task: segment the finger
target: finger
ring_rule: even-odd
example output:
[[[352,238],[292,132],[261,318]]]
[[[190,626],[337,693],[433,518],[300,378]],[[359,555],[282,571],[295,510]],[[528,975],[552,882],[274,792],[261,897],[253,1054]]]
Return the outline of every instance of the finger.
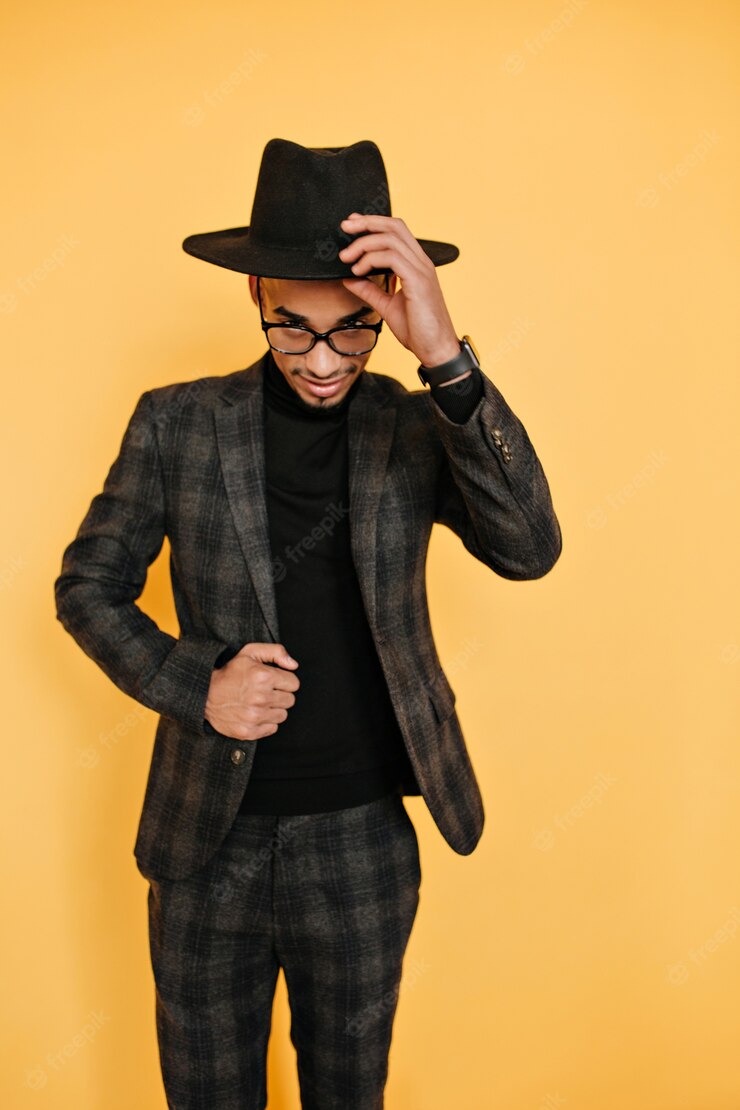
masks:
[[[366,252],[386,247],[394,247],[402,253],[411,261],[418,260],[416,253],[412,251],[406,242],[394,232],[368,233],[355,240],[338,253],[343,262],[350,264],[358,259]]]
[[[287,708],[264,708],[260,706],[261,710],[257,724],[250,727],[257,727],[262,728],[268,725],[275,724],[279,726],[287,717]]]
[[[285,664],[289,666],[299,664],[289,654],[283,644],[277,643],[258,641],[260,642],[250,642],[242,646],[236,657],[246,656],[261,663],[269,663],[276,662],[281,665]]]
[[[386,231],[384,232],[371,232],[363,233],[339,251],[340,256],[346,261],[358,257],[363,250],[380,246],[395,245],[407,252],[410,258],[414,254],[404,240],[393,232]]]
[[[412,283],[425,276],[423,268],[418,264],[417,260],[410,260],[405,256],[401,256],[396,249],[388,248],[384,250],[371,251],[363,255],[353,268],[354,272],[359,276],[374,268],[391,268],[402,281],[404,286],[404,294],[408,294],[407,283]]]
[[[350,292],[378,312],[382,318],[386,319],[386,313],[394,298],[394,294],[389,294],[379,288],[376,283],[366,278],[356,277],[340,279]]]
[[[301,683],[296,674],[290,671],[278,669],[274,669],[268,687],[268,691],[277,690],[293,692],[300,688]]]
[[[284,691],[275,690],[270,694],[269,706],[271,709],[280,708],[292,708],[296,701],[295,695],[288,691]]]
[[[418,242],[406,224],[404,220],[398,217],[367,213],[352,213],[346,220],[342,221],[342,226],[346,223],[353,225],[352,234],[357,234],[357,229],[362,228],[368,231],[383,231],[392,230],[406,241],[409,246],[420,248]]]
[[[415,237],[411,232],[403,219],[396,217],[392,217],[373,214],[354,214],[347,220],[341,222],[347,225],[347,230],[352,234],[358,234],[363,228],[370,232],[393,230],[406,244],[416,256],[430,261]]]

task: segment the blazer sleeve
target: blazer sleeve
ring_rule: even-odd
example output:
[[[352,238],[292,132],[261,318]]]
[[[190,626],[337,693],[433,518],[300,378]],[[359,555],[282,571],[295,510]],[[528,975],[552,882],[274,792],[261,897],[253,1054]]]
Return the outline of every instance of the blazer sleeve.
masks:
[[[474,557],[504,578],[516,580],[541,578],[553,567],[562,550],[561,529],[553,507],[549,486],[540,462],[524,427],[494,383],[481,371],[482,393],[471,415],[462,423],[452,422],[438,404],[433,404],[434,420],[444,448],[444,457],[437,485],[435,520],[454,531]]]
[[[430,392],[435,402],[450,420],[459,424],[466,422],[472,414],[483,392],[482,378],[480,369],[476,366],[468,377],[447,385],[439,385],[430,387]]]
[[[165,504],[162,465],[149,390],[139,398],[101,492],[95,496],[72,542],[64,550],[60,574],[54,582],[56,617],[84,651],[120,689],[149,708],[205,736],[204,710],[214,666],[228,645],[214,638],[186,634],[177,639],[161,630],[135,603],[144,589],[148,568],[162,549],[165,532]]]

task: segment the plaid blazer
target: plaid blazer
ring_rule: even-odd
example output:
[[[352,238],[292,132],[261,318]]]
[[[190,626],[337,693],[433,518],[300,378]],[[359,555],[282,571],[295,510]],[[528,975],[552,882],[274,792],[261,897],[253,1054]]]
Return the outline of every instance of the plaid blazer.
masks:
[[[54,584],[57,618],[80,646],[119,688],[159,715],[134,852],[138,870],[149,879],[189,877],[208,862],[229,831],[247,785],[257,743],[222,736],[203,718],[213,665],[251,641],[280,642],[266,510],[263,423],[263,370],[269,351],[245,370],[147,390],[140,396],[101,492],[93,499],[74,539],[63,552],[61,571]],[[493,382],[483,374],[484,394],[465,424],[450,421],[427,390],[409,391],[392,377],[365,370],[348,411],[349,509],[352,554],[372,635],[419,787],[440,832],[454,851],[465,856],[475,849],[485,824],[482,799],[455,708],[456,696],[440,664],[431,629],[425,584],[426,553],[433,523],[450,527],[474,557],[507,580],[535,579],[548,573],[560,555],[562,540],[546,477],[527,433]],[[180,634],[177,639],[161,630],[136,604],[166,534],[170,545],[170,574]]]

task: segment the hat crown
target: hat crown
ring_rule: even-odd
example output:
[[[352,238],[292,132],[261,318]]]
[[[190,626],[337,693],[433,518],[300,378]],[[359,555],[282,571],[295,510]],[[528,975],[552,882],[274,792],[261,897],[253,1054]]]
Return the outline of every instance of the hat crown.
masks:
[[[391,216],[392,212],[386,171],[378,145],[369,140],[362,140],[345,147],[305,147],[289,140],[271,139],[264,147],[250,219],[250,234],[254,243],[266,247],[316,252],[317,259],[333,257],[354,238],[341,230],[340,223],[353,211]]]
[[[297,280],[333,280],[355,276],[350,263],[339,258],[341,250],[368,230],[349,235],[340,224],[352,212],[390,217],[392,213],[386,170],[377,143],[363,139],[348,146],[306,147],[287,139],[272,138],[263,149],[249,225],[189,235],[181,242],[184,250],[195,257],[242,273]],[[460,250],[452,243],[416,237],[416,242],[436,267],[456,260]],[[391,265],[372,266],[363,276],[394,273]]]

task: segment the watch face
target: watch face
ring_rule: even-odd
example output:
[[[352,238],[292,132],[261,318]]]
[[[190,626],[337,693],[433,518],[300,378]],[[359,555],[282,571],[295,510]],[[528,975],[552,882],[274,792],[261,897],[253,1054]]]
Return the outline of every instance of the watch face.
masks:
[[[476,348],[470,336],[464,335],[462,338],[462,342],[469,347],[476,362],[480,367],[480,357]]]

